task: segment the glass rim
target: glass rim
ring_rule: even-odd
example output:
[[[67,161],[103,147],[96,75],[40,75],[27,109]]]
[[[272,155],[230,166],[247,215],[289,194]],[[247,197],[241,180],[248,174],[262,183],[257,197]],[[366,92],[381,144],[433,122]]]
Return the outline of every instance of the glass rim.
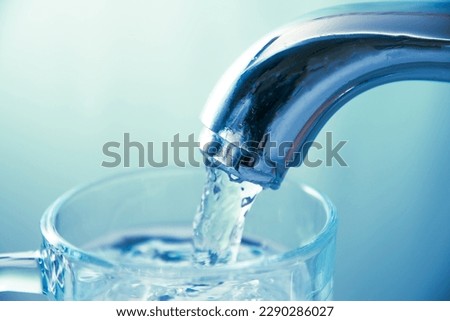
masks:
[[[71,261],[77,261],[97,265],[106,268],[120,267],[160,275],[164,278],[180,277],[185,278],[191,274],[195,275],[202,274],[203,276],[216,275],[221,272],[228,273],[235,270],[240,272],[244,269],[255,273],[267,271],[273,271],[274,267],[284,266],[312,256],[322,249],[324,245],[334,237],[337,226],[337,210],[329,198],[308,185],[287,179],[290,183],[295,185],[299,192],[320,202],[322,209],[327,215],[327,219],[323,227],[309,243],[280,253],[265,256],[260,258],[237,262],[229,265],[222,265],[196,268],[188,269],[184,266],[165,267],[162,270],[160,266],[146,266],[142,263],[128,262],[120,262],[108,260],[86,250],[82,249],[68,241],[57,231],[56,220],[60,209],[68,201],[80,194],[116,180],[133,178],[137,176],[148,175],[155,177],[159,175],[170,175],[170,173],[195,173],[193,169],[178,169],[170,168],[162,170],[158,168],[157,170],[136,170],[112,175],[80,185],[69,190],[57,198],[45,211],[40,222],[41,233],[46,243],[59,251]]]

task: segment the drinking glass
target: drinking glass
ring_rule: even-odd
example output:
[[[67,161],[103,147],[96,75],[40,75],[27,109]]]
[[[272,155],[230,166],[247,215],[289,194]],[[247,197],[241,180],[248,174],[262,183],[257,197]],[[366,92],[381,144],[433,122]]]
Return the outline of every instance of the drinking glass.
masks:
[[[263,191],[246,217],[244,236],[250,244],[258,244],[260,248],[272,248],[272,252],[247,260],[242,260],[232,264],[208,267],[190,265],[186,266],[149,264],[139,256],[120,256],[120,245],[118,255],[93,250],[92,244],[121,234],[126,241],[128,235],[144,235],[154,233],[171,238],[191,238],[193,218],[199,203],[206,176],[203,170],[175,169],[154,169],[118,175],[77,188],[62,195],[44,213],[40,226],[43,239],[40,250],[20,253],[0,254],[0,291],[14,291],[45,294],[50,300],[269,300],[326,300],[332,298],[336,227],[336,211],[328,199],[310,187],[287,180],[280,189]]]

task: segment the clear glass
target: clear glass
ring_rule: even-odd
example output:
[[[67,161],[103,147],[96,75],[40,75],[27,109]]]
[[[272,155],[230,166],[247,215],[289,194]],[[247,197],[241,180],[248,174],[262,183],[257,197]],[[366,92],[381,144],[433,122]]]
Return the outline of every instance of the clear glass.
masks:
[[[328,199],[310,187],[287,180],[278,191],[267,190],[261,193],[247,217],[244,234],[265,244],[276,244],[279,252],[226,266],[204,267],[161,267],[145,264],[136,258],[116,259],[89,251],[89,244],[99,239],[138,230],[163,229],[170,234],[180,231],[192,232],[192,221],[200,199],[206,173],[201,170],[173,169],[154,169],[116,176],[90,184],[68,192],[53,203],[46,211],[41,221],[43,241],[40,251],[0,255],[0,291],[17,291],[46,294],[50,300],[140,300],[155,299],[147,293],[169,291],[176,292],[178,300],[245,300],[251,298],[265,300],[326,300],[332,298],[336,227],[336,211]],[[193,296],[187,289],[186,284],[199,283],[207,285]]]

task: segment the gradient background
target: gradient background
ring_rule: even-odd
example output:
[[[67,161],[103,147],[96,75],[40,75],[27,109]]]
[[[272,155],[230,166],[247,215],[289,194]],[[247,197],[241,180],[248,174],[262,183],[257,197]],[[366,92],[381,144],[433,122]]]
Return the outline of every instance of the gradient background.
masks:
[[[0,252],[36,249],[40,244],[39,220],[44,210],[56,197],[75,185],[125,170],[121,168],[110,169],[101,167],[103,144],[108,141],[122,141],[124,132],[129,132],[134,140],[155,142],[170,141],[177,132],[183,137],[202,128],[198,116],[210,91],[221,74],[248,46],[273,29],[309,11],[337,4],[363,1],[294,1],[236,1],[201,0],[183,1],[43,1],[0,1]],[[404,82],[376,88],[356,98],[346,106],[327,124],[318,140],[324,142],[324,131],[332,131],[336,140],[349,140],[341,153],[350,166],[291,169],[289,176],[309,183],[329,195],[340,212],[335,285],[335,300],[450,300],[450,172],[447,165],[450,160],[450,84],[418,82]],[[3,293],[0,299],[40,299],[36,296]]]

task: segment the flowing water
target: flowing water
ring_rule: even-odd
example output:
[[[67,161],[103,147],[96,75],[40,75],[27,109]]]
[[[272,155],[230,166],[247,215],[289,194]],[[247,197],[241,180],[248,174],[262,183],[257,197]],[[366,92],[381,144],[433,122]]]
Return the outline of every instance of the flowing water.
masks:
[[[236,261],[239,250],[244,227],[245,217],[257,195],[262,190],[261,186],[248,182],[239,183],[232,181],[226,173],[220,170],[213,168],[207,168],[207,180],[205,184],[201,202],[193,223],[194,231],[193,242],[195,249],[194,261],[198,264],[203,265],[230,264]]]
[[[161,227],[143,232],[131,231],[95,242],[88,247],[89,251],[113,261],[128,262],[142,266],[143,270],[150,269],[150,278],[140,274],[133,277],[121,270],[115,272],[114,280],[106,279],[104,275],[87,270],[78,271],[78,284],[77,299],[83,300],[85,295],[100,300],[189,300],[290,300],[290,293],[278,286],[289,281],[282,281],[277,270],[267,274],[265,280],[249,278],[236,273],[215,274],[210,278],[201,276],[209,269],[215,269],[226,264],[231,265],[236,262],[261,259],[279,252],[277,246],[269,246],[267,240],[263,242],[242,237],[243,233],[245,217],[257,195],[263,188],[250,182],[236,183],[225,172],[212,168],[207,168],[207,178],[192,228],[177,229],[176,227]],[[171,268],[185,268],[186,275],[169,276]]]

